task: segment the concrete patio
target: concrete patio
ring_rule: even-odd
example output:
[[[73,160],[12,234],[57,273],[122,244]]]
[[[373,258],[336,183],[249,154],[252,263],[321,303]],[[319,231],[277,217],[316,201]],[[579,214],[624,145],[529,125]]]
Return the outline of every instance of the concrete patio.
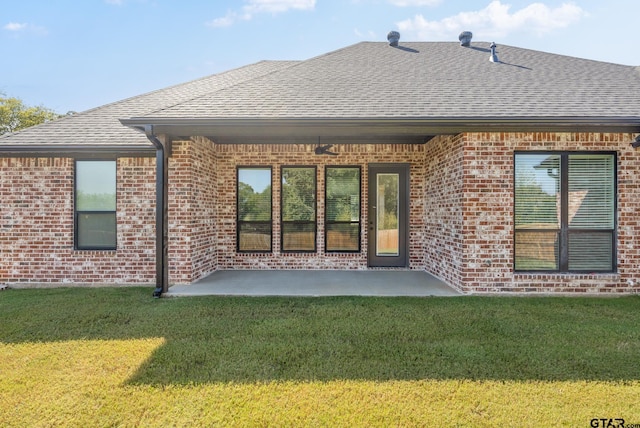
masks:
[[[458,296],[463,295],[435,277],[424,272],[404,270],[382,271],[378,270],[368,271],[307,270],[230,270],[216,272],[191,285],[174,285],[163,295],[168,297],[213,295],[242,296],[392,296],[412,296],[416,297],[437,296]]]

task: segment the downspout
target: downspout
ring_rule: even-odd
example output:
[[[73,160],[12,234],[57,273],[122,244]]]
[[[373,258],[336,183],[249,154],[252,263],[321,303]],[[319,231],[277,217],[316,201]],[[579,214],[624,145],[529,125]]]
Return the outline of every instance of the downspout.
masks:
[[[156,150],[156,287],[153,293],[153,297],[158,298],[164,293],[168,292],[168,182],[168,152],[167,148],[157,137],[153,131],[153,125],[145,125],[145,133],[150,142],[155,146]]]

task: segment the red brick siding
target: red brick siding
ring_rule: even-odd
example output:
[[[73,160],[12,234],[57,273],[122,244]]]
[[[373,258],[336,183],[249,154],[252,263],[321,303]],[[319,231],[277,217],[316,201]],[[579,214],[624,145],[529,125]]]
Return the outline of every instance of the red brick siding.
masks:
[[[274,144],[218,145],[204,138],[175,142],[170,163],[169,203],[170,283],[190,283],[217,269],[367,269],[367,164],[372,163],[410,163],[410,267],[432,273],[465,292],[639,292],[640,224],[636,214],[640,211],[639,154],[629,146],[635,134],[520,133],[472,133],[436,138],[424,145],[380,144],[336,144],[332,149],[340,154],[335,157],[314,155],[314,145]],[[0,157],[0,283],[20,284],[41,283],[130,283],[151,284],[155,283],[155,159],[118,159],[118,251],[74,251],[73,246],[73,160],[44,158],[10,159]],[[612,150],[618,153],[618,211],[617,272],[613,274],[587,275],[559,274],[522,274],[513,272],[513,151],[566,151]],[[309,165],[318,167],[318,243],[317,253],[282,254],[280,250],[280,167],[284,165]],[[361,253],[324,253],[324,165],[359,165],[362,169]],[[266,165],[273,167],[273,254],[236,253],[236,167]]]
[[[190,283],[216,270],[217,264],[216,201],[217,197],[216,184],[216,155],[212,142],[202,138],[198,138],[193,141],[185,141],[173,142],[173,152],[169,162],[169,276],[171,284],[179,284]]]
[[[410,174],[411,199],[410,204],[410,268],[423,270],[424,230],[424,145],[364,144],[345,145],[336,143],[332,148],[339,156],[319,156],[314,154],[315,145],[293,144],[248,144],[244,145],[216,145],[218,180],[218,263],[220,269],[367,269],[367,232],[366,228],[367,208],[366,184],[368,178],[367,163],[411,163]],[[361,218],[362,224],[361,241],[362,249],[360,253],[325,253],[324,226],[324,170],[326,165],[359,165],[362,169],[362,207]],[[317,201],[317,251],[313,253],[282,253],[280,249],[280,169],[281,165],[305,165],[317,167],[318,196]],[[236,166],[273,166],[273,252],[268,254],[236,252]]]
[[[0,158],[0,209],[1,213],[0,228],[1,237],[0,254],[0,283],[18,284],[23,283],[148,283],[154,280],[155,264],[154,237],[154,161],[149,159],[118,159],[117,178],[117,193],[118,251],[75,251],[73,243],[74,222],[73,218],[74,164],[73,159],[51,158]]]
[[[637,243],[640,235],[640,225],[637,220],[637,213],[640,208],[640,196],[638,172],[639,157],[629,144],[633,138],[632,134],[570,133],[469,133],[464,136],[464,193],[463,216],[464,254],[461,287],[467,292],[639,292],[638,279],[640,260],[640,247]],[[513,203],[514,151],[614,151],[618,153],[618,268],[616,274],[530,274],[514,273],[513,268],[514,251],[513,246]]]
[[[462,206],[464,198],[463,189],[463,139],[461,135],[453,137],[449,136],[437,137],[427,143],[425,161],[425,243],[424,248],[425,260],[424,264],[426,271],[442,279],[454,287],[461,289],[463,285],[461,276],[464,261],[463,252],[464,241],[463,236],[463,215]]]

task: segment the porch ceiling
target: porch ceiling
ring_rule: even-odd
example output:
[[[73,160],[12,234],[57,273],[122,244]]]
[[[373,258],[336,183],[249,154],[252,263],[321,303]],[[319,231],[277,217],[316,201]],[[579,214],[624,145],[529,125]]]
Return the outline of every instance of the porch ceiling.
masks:
[[[221,144],[244,143],[249,139],[256,143],[262,142],[271,143],[275,141],[294,143],[317,143],[319,137],[325,142],[339,139],[347,144],[351,138],[354,142],[362,142],[362,138],[371,139],[371,142],[406,142],[419,144],[424,143],[436,135],[466,132],[530,132],[543,130],[549,132],[640,132],[640,121],[639,117],[623,118],[599,117],[484,118],[472,117],[448,118],[377,118],[373,119],[359,118],[313,118],[287,119],[265,118],[212,118],[208,119],[162,118],[142,118],[120,119],[124,125],[143,132],[146,125],[152,125],[155,135],[166,135],[173,138],[197,136],[205,136]]]

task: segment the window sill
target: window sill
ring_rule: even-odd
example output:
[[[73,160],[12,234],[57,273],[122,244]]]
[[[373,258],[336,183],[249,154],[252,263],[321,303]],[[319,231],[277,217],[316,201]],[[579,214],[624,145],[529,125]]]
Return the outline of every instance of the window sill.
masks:
[[[584,279],[593,279],[610,278],[615,279],[620,277],[619,272],[601,272],[603,273],[595,272],[590,273],[582,272],[513,272],[514,279],[535,278],[561,278]]]

